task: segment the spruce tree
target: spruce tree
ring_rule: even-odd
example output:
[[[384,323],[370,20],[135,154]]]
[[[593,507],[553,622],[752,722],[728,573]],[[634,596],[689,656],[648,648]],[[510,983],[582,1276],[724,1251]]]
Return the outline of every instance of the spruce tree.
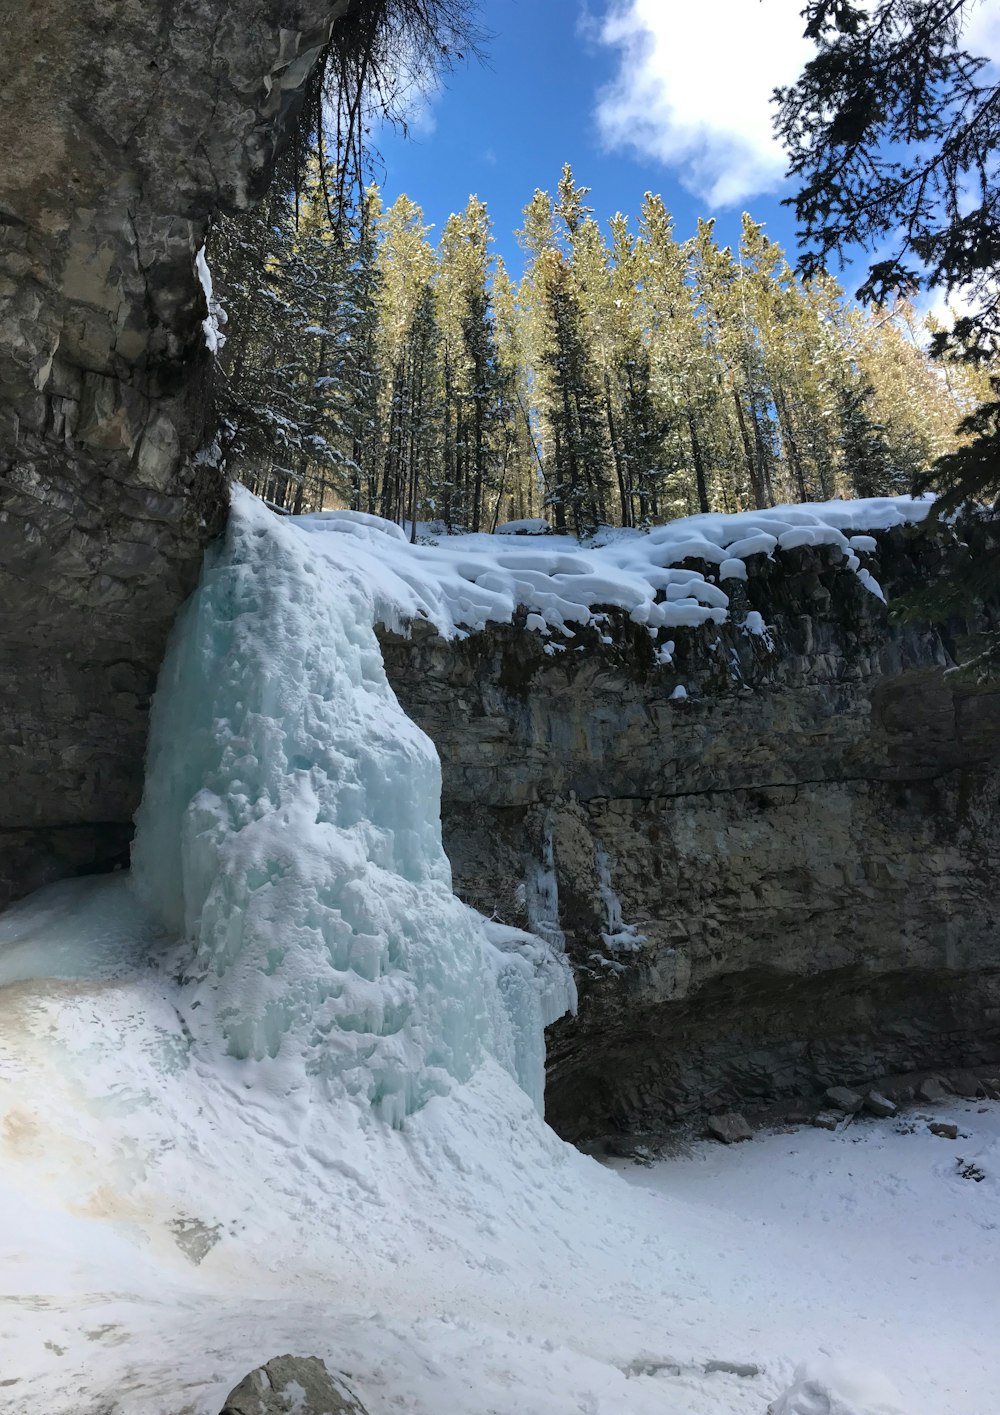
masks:
[[[547,500],[554,513],[556,528],[564,531],[570,524],[581,538],[593,534],[607,519],[610,489],[607,476],[606,420],[603,414],[598,381],[588,345],[579,295],[571,266],[562,252],[551,248],[543,252],[538,263],[538,287],[551,337],[544,358],[548,379],[548,420],[551,431],[553,474],[548,483]]]

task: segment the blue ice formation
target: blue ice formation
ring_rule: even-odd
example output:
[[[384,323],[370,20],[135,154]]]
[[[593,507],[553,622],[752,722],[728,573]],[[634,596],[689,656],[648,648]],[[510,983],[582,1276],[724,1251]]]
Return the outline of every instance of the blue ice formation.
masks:
[[[386,679],[375,629],[375,595],[363,577],[316,550],[316,540],[237,487],[227,535],[209,555],[201,582],[175,629],[153,705],[145,792],[138,816],[132,868],[139,894],[166,928],[185,941],[178,958],[191,1033],[239,1058],[304,1070],[328,1091],[350,1095],[393,1124],[471,1074],[487,1054],[499,1059],[541,1108],[544,1079],[544,1026],[574,1003],[571,972],[559,951],[536,937],[490,926],[454,896],[440,828],[440,766],[433,744],[405,715]]]

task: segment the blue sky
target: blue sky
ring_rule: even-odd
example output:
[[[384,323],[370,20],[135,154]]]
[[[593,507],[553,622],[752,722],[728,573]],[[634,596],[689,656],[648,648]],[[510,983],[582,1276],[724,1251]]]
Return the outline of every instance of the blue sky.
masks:
[[[794,76],[807,53],[800,38],[799,0],[631,0],[484,0],[479,15],[488,38],[486,63],[461,63],[429,101],[419,106],[410,137],[384,130],[379,140],[384,165],[383,190],[388,202],[403,190],[422,206],[437,235],[450,212],[463,206],[471,192],[487,202],[494,221],[497,249],[519,273],[521,257],[512,233],[535,186],[554,190],[563,162],[571,162],[577,181],[592,188],[590,203],[601,220],[619,209],[634,217],[646,190],[660,191],[674,215],[680,236],[692,233],[698,215],[716,215],[723,240],[737,238],[741,210],[749,210],[791,252],[795,247],[793,218],[781,205],[783,160],[770,139],[769,91]]]

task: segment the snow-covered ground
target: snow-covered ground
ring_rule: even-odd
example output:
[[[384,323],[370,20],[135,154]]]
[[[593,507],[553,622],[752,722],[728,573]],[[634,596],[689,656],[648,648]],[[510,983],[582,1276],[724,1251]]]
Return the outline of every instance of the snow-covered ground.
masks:
[[[467,1085],[429,1103],[399,1131],[355,1110],[286,1101],[247,1086],[238,1065],[172,1065],[185,1046],[173,991],[152,968],[112,983],[15,985],[4,990],[2,1268],[0,1409],[21,1415],[85,1415],[107,1409],[127,1415],[217,1415],[226,1392],[247,1369],[284,1350],[321,1356],[350,1375],[371,1414],[454,1415],[759,1415],[792,1384],[799,1362],[857,1381],[863,1397],[829,1407],[811,1396],[782,1408],[783,1415],[993,1415],[1000,1374],[994,1319],[1000,1302],[1000,1107],[958,1104],[940,1109],[961,1126],[957,1143],[881,1121],[857,1122],[841,1135],[807,1129],[729,1148],[699,1142],[688,1157],[614,1174],[557,1141],[504,1071],[487,1061]],[[961,1177],[958,1157],[986,1172],[983,1182]]]
[[[891,1121],[858,1120],[836,1134],[807,1126],[787,1133],[758,1133],[752,1142],[732,1147],[701,1141],[686,1154],[648,1168],[616,1161],[627,1181],[672,1203],[698,1204],[717,1218],[720,1237],[734,1239],[734,1247],[720,1250],[720,1287],[728,1269],[734,1293],[749,1294],[759,1306],[762,1332],[779,1311],[798,1350],[826,1359],[852,1358],[888,1374],[901,1393],[904,1411],[973,1412],[980,1415],[996,1410],[1000,1381],[1000,1347],[995,1339],[994,1318],[1000,1307],[1000,1105],[954,1100],[946,1106],[914,1107]],[[953,1142],[930,1133],[931,1119],[957,1122],[960,1137]],[[803,1401],[803,1415],[813,1415],[814,1406]]]
[[[373,1415],[764,1415],[861,1415],[993,1415],[1000,1373],[991,1331],[1000,1291],[997,1214],[1000,1120],[996,1108],[961,1108],[957,1119],[974,1133],[956,1143],[867,1121],[838,1136],[804,1131],[617,1175],[558,1141],[539,1116],[542,1023],[573,1001],[558,942],[491,928],[453,897],[440,838],[438,765],[431,745],[403,715],[386,682],[372,625],[397,589],[371,562],[370,539],[392,533],[362,524],[363,536],[317,535],[271,517],[245,495],[238,497],[227,546],[211,561],[161,674],[133,875],[60,884],[0,916],[0,1410],[5,1415],[216,1415],[228,1390],[252,1367],[283,1351],[319,1356],[347,1375]],[[958,1176],[956,1155],[984,1171],[982,1183]]]

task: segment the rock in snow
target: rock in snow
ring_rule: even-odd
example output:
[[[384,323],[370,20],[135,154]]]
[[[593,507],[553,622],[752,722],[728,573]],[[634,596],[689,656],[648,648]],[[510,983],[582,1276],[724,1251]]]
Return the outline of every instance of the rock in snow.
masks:
[[[843,1086],[835,1086],[827,1089],[824,1096],[825,1101],[834,1108],[847,1114],[856,1114],[862,1107],[864,1103],[864,1097],[860,1094]]]
[[[752,1139],[752,1130],[743,1116],[737,1113],[727,1113],[710,1117],[706,1123],[706,1131],[708,1135],[726,1144]]]
[[[705,1365],[705,1374],[719,1373],[735,1375],[743,1379],[750,1379],[760,1375],[760,1367],[754,1363],[729,1361],[716,1359],[708,1361]]]
[[[954,1140],[958,1138],[958,1124],[942,1122],[932,1122],[927,1126],[931,1133],[940,1137]]]
[[[931,1103],[947,1100],[948,1092],[940,1079],[936,1077],[930,1077],[922,1082],[917,1089],[916,1096],[922,1101]]]
[[[822,1360],[804,1364],[797,1369],[793,1385],[768,1408],[768,1415],[902,1415],[897,1402],[898,1394],[889,1382],[879,1374],[845,1361]]]
[[[331,1376],[323,1362],[315,1357],[286,1355],[272,1359],[246,1376],[229,1395],[220,1415],[366,1415],[364,1408],[342,1384]]]
[[[895,1115],[897,1111],[896,1104],[878,1091],[870,1090],[865,1097],[864,1106],[869,1113],[880,1118],[889,1118]]]

